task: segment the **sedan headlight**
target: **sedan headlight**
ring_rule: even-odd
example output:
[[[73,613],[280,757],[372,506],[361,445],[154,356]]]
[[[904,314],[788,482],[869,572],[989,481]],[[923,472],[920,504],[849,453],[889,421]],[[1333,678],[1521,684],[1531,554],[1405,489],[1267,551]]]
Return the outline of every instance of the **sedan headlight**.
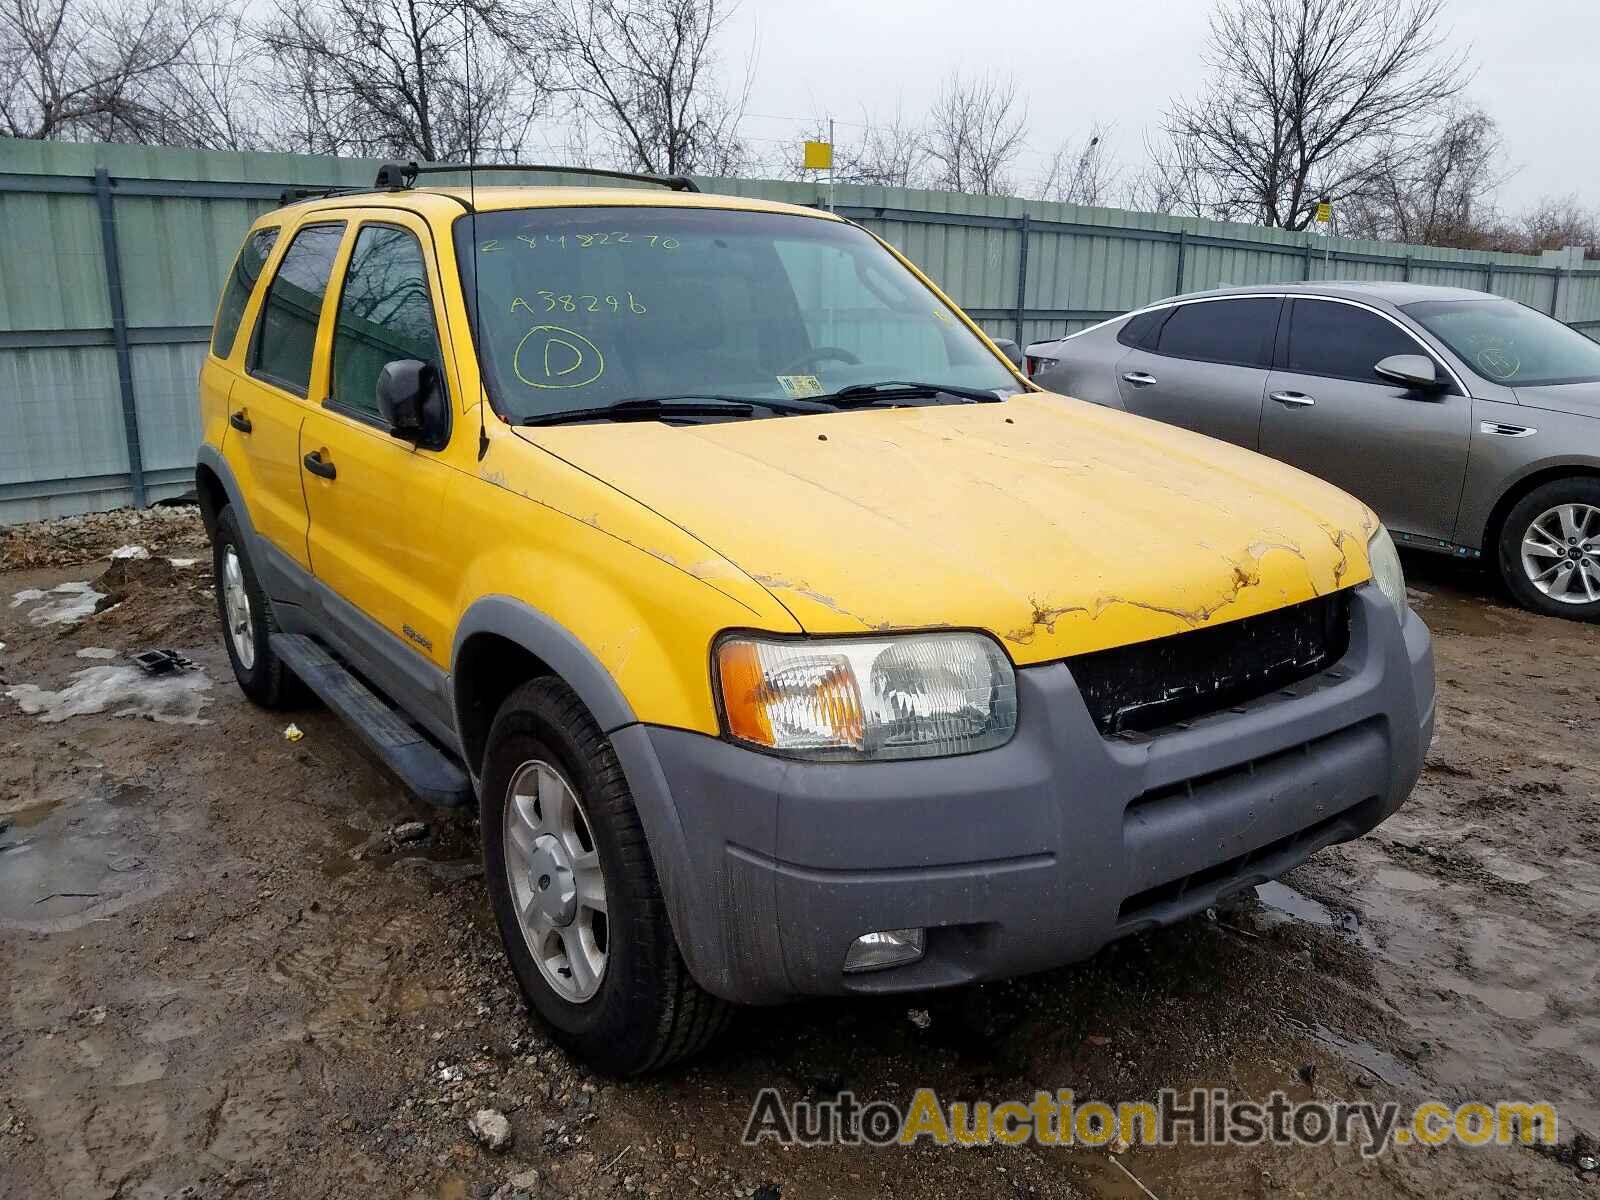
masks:
[[[992,639],[975,633],[926,633],[877,638],[823,640],[728,636],[719,642],[713,657],[727,733],[738,742],[798,757],[834,760],[872,760],[920,758],[968,753],[1003,745],[1015,732],[1017,709],[1014,671],[1008,657]]]
[[[1379,525],[1369,542],[1369,559],[1373,575],[1373,580],[1394,609],[1399,619],[1404,622],[1407,611],[1407,592],[1402,566],[1392,537],[1383,525]]]

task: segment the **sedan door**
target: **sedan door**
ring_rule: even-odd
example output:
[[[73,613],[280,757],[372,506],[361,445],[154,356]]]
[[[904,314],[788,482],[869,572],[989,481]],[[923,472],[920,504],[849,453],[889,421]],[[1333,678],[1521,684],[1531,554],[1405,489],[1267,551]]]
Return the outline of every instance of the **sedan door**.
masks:
[[[1453,535],[1464,481],[1471,431],[1471,401],[1439,359],[1395,319],[1358,304],[1337,300],[1295,298],[1279,346],[1280,367],[1271,373],[1261,425],[1260,451],[1334,483],[1369,504],[1394,532],[1446,543]],[[1382,359],[1395,354],[1423,355],[1433,360],[1443,386],[1427,391],[1382,378],[1373,368]]]
[[[1135,332],[1139,342],[1117,365],[1119,391],[1125,410],[1255,449],[1273,343],[1282,302],[1278,297],[1228,297],[1193,301],[1173,307],[1158,324],[1153,322]],[[1128,326],[1134,331],[1138,318]]]

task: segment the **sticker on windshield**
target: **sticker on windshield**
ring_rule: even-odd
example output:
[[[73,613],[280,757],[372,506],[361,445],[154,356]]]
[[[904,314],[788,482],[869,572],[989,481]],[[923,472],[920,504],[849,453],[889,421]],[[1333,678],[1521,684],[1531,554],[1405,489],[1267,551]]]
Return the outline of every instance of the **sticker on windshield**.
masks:
[[[775,377],[789,398],[801,398],[823,395],[824,389],[817,377],[809,375],[782,375]]]

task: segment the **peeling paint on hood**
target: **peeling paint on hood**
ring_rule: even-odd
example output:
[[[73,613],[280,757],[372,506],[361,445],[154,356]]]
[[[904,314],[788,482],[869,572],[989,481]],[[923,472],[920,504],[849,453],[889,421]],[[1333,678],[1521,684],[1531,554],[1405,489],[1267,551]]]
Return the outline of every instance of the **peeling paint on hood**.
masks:
[[[810,633],[950,626],[985,629],[1001,639],[1018,663],[1042,661],[1254,615],[1368,579],[1366,543],[1377,521],[1362,503],[1300,471],[1200,435],[1058,396],[1034,393],[997,404],[868,410],[826,415],[674,426],[649,421],[522,430],[530,441],[617,488],[686,530],[769,590]]]

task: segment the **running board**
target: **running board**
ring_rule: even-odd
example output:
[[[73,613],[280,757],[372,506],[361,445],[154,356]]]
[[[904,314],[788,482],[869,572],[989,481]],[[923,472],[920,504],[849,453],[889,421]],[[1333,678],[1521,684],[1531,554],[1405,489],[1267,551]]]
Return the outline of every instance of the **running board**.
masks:
[[[298,678],[361,736],[376,756],[421,800],[443,807],[462,807],[472,802],[473,792],[467,773],[338,662],[316,641],[306,635],[275,633],[270,636],[271,649]]]

